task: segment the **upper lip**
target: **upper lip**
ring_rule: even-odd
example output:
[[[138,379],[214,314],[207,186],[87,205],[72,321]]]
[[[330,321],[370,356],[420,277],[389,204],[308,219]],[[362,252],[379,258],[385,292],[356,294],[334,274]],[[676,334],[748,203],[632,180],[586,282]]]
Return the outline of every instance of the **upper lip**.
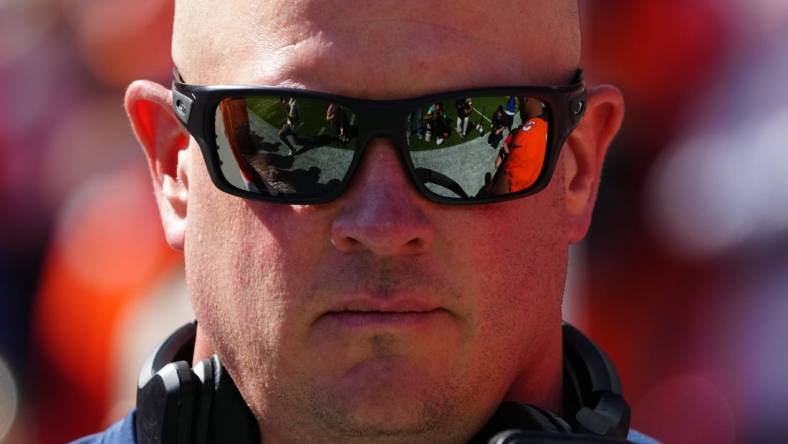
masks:
[[[413,297],[378,297],[371,295],[348,298],[341,301],[330,308],[326,313],[361,312],[400,313],[417,313],[428,312],[442,308],[437,304],[421,298]]]

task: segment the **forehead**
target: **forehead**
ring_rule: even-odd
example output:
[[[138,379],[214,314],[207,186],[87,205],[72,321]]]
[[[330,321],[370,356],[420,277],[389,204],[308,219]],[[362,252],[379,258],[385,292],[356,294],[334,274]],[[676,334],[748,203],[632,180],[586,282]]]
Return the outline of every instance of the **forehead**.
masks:
[[[301,87],[360,97],[393,98],[466,87],[536,83],[565,83],[578,66],[580,45],[577,5],[575,0],[470,2],[460,0],[443,3],[421,0],[260,1],[238,0],[178,0],[176,4],[175,30],[173,40],[173,58],[190,83],[217,84],[260,84]]]

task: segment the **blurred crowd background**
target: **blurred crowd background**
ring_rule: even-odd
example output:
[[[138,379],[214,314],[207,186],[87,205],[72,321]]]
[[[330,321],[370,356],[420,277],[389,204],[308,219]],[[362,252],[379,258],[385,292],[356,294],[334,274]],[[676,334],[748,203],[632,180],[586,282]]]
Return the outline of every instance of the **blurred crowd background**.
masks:
[[[669,443],[786,442],[788,423],[788,219],[788,0],[587,0],[583,2],[584,61],[588,83],[614,83],[622,89],[627,102],[627,118],[607,161],[592,231],[586,241],[572,250],[565,316],[598,341],[618,365],[637,428]],[[146,353],[173,328],[191,317],[182,276],[182,257],[165,245],[145,164],[124,116],[122,98],[125,86],[133,79],[146,78],[169,84],[172,0],[0,0],[0,351],[0,443],[60,443],[97,430],[120,418],[134,403],[136,375]]]

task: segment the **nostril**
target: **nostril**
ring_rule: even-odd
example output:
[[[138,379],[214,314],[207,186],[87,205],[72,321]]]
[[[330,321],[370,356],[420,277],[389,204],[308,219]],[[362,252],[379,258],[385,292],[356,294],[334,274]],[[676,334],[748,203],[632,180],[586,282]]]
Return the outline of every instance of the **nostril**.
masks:
[[[354,238],[349,236],[340,236],[332,236],[331,239],[332,244],[340,251],[344,253],[348,253],[357,250],[361,246],[361,242]]]
[[[418,238],[414,238],[407,242],[407,247],[412,248],[417,248],[421,247],[422,243],[422,240]]]
[[[434,227],[430,221],[417,206],[408,202],[402,197],[381,202],[376,200],[372,204],[347,207],[335,217],[331,227],[331,241],[338,250],[344,253],[367,251],[382,256],[401,254],[419,254],[425,252],[431,244],[434,236]]]

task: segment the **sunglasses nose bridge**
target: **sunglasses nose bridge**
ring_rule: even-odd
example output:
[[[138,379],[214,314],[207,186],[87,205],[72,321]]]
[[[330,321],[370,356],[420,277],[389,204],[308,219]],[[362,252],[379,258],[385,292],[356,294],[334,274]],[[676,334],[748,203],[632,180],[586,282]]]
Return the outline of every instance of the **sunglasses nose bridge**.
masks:
[[[408,171],[407,146],[406,133],[408,112],[401,109],[378,107],[370,107],[370,108],[358,110],[359,118],[359,151],[358,155],[361,161],[366,151],[375,139],[383,139],[390,143],[398,154],[405,170]]]
[[[405,133],[407,124],[406,118],[408,113],[400,109],[384,107],[371,107],[359,109],[359,121],[360,141],[364,147],[373,139],[380,137],[389,139],[399,142],[404,142],[403,137]]]

